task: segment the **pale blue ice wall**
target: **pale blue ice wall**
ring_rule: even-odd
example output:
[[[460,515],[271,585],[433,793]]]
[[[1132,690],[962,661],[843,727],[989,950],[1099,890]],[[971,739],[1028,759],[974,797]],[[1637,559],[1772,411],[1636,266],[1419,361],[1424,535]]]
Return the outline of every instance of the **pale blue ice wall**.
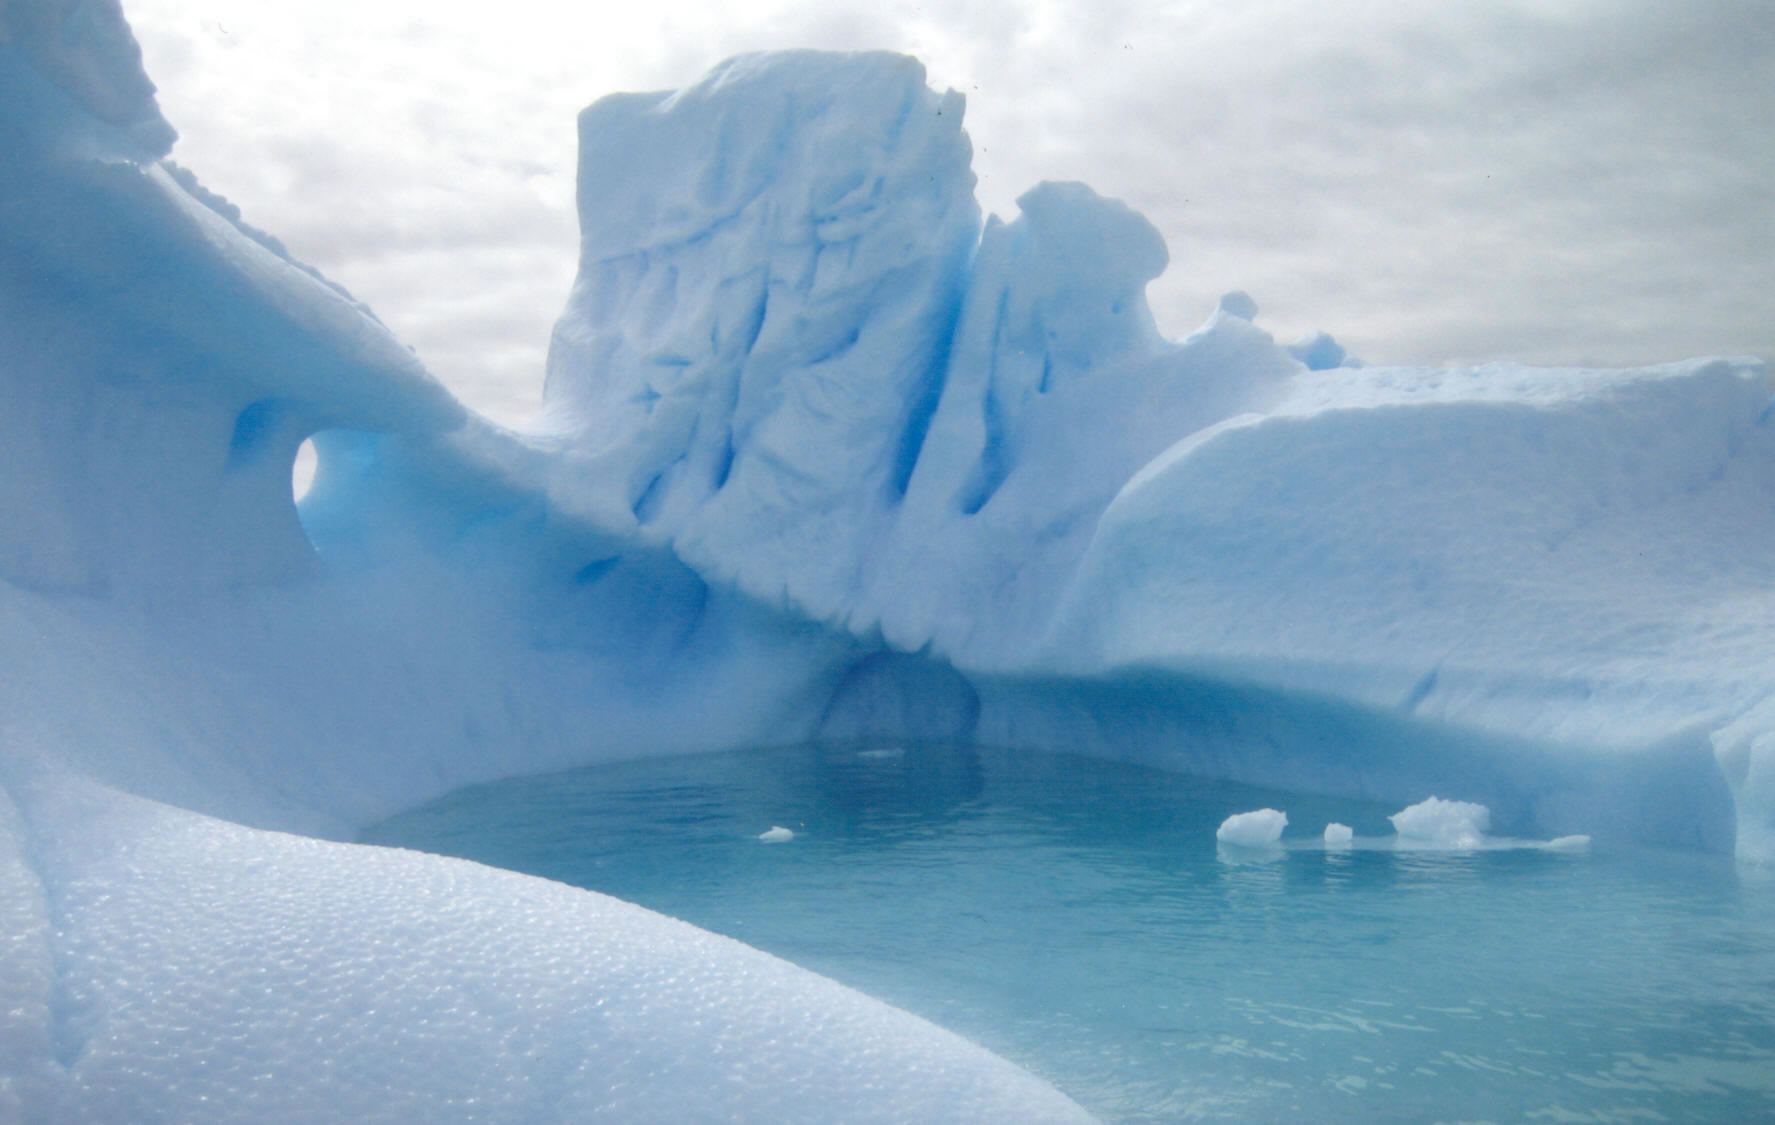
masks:
[[[1159,337],[1143,289],[1166,265],[1164,241],[1144,218],[1078,184],[1044,184],[1023,197],[1021,217],[980,230],[960,95],[929,92],[917,62],[896,56],[789,53],[734,60],[679,94],[608,97],[581,114],[581,273],[554,337],[547,392],[549,425],[574,473],[558,490],[602,507],[608,525],[669,546],[702,575],[859,637],[879,631],[892,647],[990,663],[1014,663],[1038,633],[1110,497],[1139,467],[1181,435],[1271,400],[1296,364],[1242,318],[1225,315],[1185,346]]]
[[[155,165],[175,136],[159,113],[132,38],[115,5],[13,4],[0,47],[0,159],[0,332],[5,340],[7,410],[0,417],[0,442],[10,459],[0,486],[0,576],[33,589],[156,597],[300,576],[314,569],[289,496],[288,465],[300,440],[324,425],[433,430],[458,424],[463,412],[400,345],[379,331],[347,298],[248,238]]]

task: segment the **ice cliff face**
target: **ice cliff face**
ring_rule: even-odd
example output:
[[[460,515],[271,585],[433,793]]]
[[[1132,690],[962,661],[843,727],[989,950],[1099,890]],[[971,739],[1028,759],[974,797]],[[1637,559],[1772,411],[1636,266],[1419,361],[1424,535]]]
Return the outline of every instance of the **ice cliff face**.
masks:
[[[978,222],[959,96],[933,94],[910,59],[797,53],[736,59],[685,92],[610,97],[581,116],[581,274],[553,339],[544,423],[513,435],[465,412],[361,306],[286,256],[163,158],[172,140],[115,6],[18,0],[0,7],[0,934],[0,1115],[52,1121],[356,1117],[1060,1121],[1079,1113],[1049,1087],[937,1029],[747,949],[605,899],[470,865],[325,841],[468,781],[627,756],[845,736],[951,738],[1091,752],[1264,783],[1411,803],[1434,791],[1491,806],[1502,832],[1648,840],[1775,858],[1775,494],[1767,378],[1752,360],[1707,360],[1628,372],[1351,369],[1330,339],[1278,349],[1238,293],[1181,342],[1159,335],[1142,295],[1168,254],[1145,219],[1075,183],[1033,188],[1015,220]],[[290,459],[309,434],[322,450],[317,486],[298,512],[288,490]]]
[[[600,101],[581,115],[581,271],[551,354],[546,403],[569,433],[576,489],[621,499],[637,535],[669,543],[708,576],[768,597],[781,591],[791,605],[826,606],[849,596],[918,459],[942,379],[956,303],[978,224],[960,96],[929,93],[918,64],[902,57],[790,54],[737,60],[720,68],[700,85],[669,97],[622,95]]]
[[[547,397],[572,475],[560,488],[613,505],[600,517],[617,531],[669,547],[706,578],[859,636],[878,629],[896,649],[1006,663],[1033,638],[1109,498],[1139,467],[1181,434],[1274,400],[1293,363],[1239,316],[1223,316],[1183,346],[1158,336],[1143,290],[1166,266],[1164,241],[1144,218],[1078,184],[1043,184],[1020,199],[1021,217],[980,230],[959,95],[930,93],[919,65],[899,56],[792,53],[734,60],[679,94],[607,97],[581,115],[581,271],[551,351]]]

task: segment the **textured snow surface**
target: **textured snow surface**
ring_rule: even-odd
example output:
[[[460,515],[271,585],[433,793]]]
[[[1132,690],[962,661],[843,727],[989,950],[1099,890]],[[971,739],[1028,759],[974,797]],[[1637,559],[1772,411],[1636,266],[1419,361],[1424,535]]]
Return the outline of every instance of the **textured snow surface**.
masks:
[[[1036,186],[1012,221],[979,218],[959,95],[930,92],[917,62],[882,54],[748,56],[678,94],[615,95],[582,114],[580,276],[553,339],[543,423],[511,434],[469,414],[360,306],[163,158],[172,139],[114,4],[0,4],[0,795],[0,1119],[95,1121],[308,1120],[1050,1120],[1080,1113],[1040,1081],[924,1023],[737,945],[594,895],[452,861],[336,843],[372,821],[467,783],[615,758],[829,738],[955,739],[1085,752],[1297,790],[1485,806],[1501,834],[1657,841],[1775,860],[1775,462],[1766,374],[1753,360],[1707,359],[1630,371],[1361,369],[1326,335],[1278,348],[1248,294],[1230,292],[1193,336],[1162,339],[1143,300],[1168,251],[1143,217],[1077,183]],[[1402,835],[1486,831],[1446,803],[1403,812]],[[300,511],[289,493],[291,459],[311,435],[321,464]]]
[[[40,1122],[309,1120],[690,1121],[723,1118],[799,1121],[1084,1120],[1051,1089],[969,1043],[770,956],[614,899],[461,861],[252,830],[100,789],[75,785],[28,797],[33,820],[47,826],[35,840],[55,957],[25,956],[8,982],[30,988],[48,1027],[9,1055],[25,1120]]]

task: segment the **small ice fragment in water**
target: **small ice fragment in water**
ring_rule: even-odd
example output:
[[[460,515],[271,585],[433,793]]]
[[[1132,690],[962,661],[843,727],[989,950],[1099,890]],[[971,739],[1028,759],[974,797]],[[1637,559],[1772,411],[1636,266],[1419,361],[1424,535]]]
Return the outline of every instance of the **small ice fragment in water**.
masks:
[[[795,834],[792,830],[779,826],[774,826],[757,837],[761,842],[772,843],[786,842],[793,839]]]
[[[1589,835],[1577,834],[1555,838],[1542,845],[1546,850],[1569,851],[1585,850],[1589,847],[1591,839]]]
[[[1402,842],[1420,846],[1458,848],[1480,847],[1490,824],[1490,810],[1485,806],[1468,802],[1444,800],[1433,796],[1407,808],[1389,818]]]
[[[877,760],[898,759],[904,757],[905,752],[904,748],[887,748],[883,749],[871,749],[858,752],[857,758],[867,760]]]
[[[1221,824],[1216,835],[1218,841],[1236,846],[1253,848],[1270,847],[1277,845],[1287,821],[1286,813],[1267,808],[1230,816]]]
[[[1326,827],[1324,833],[1324,843],[1327,848],[1347,848],[1351,846],[1353,839],[1353,831],[1349,826],[1336,822],[1331,822]]]

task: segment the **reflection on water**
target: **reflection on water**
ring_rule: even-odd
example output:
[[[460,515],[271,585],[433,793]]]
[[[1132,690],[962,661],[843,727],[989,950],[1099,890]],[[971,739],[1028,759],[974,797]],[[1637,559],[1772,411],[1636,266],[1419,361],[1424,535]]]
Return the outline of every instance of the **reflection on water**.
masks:
[[[1289,811],[1290,836],[1309,842],[1333,819],[1368,837],[1388,834],[1387,807],[1285,794],[1079,758],[956,747],[818,746],[630,763],[468,789],[372,829],[364,839],[458,855],[603,891],[738,938],[931,1018],[1045,1075],[1108,1120],[1373,1120],[1742,1121],[1775,1119],[1775,885],[1713,857],[1647,852],[1289,850],[1269,857],[1218,854],[1214,830],[1228,814],[1269,805]],[[776,824],[797,833],[788,844],[761,844],[756,836]]]

